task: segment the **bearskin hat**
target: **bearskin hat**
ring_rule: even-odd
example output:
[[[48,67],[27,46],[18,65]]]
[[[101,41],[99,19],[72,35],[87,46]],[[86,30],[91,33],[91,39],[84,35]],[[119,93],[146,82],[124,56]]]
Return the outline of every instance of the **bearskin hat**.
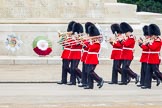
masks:
[[[133,32],[133,28],[127,23],[126,22],[122,22],[120,25],[120,30],[121,28],[122,33]]]
[[[96,26],[95,25],[90,25],[92,26],[89,26],[88,30],[90,38],[91,37],[100,35],[100,33]]]
[[[148,36],[149,35],[149,31],[148,27],[150,26],[146,25],[143,27],[143,34],[144,36]]]
[[[120,27],[120,25],[118,24],[112,24],[111,26],[111,30],[114,35],[116,33],[114,32],[118,33],[122,33]]]
[[[74,24],[73,25],[72,30],[73,34],[75,33],[79,33],[77,34],[82,33],[83,33],[83,27],[80,23],[76,23]]]
[[[88,29],[89,26],[94,25],[94,24],[90,22],[86,22],[88,23],[85,23],[85,31],[88,35],[89,34]]]
[[[72,31],[73,24],[77,22],[73,21],[70,21],[72,22],[69,22],[68,26],[67,31],[68,32]]]
[[[155,24],[150,24],[149,27],[149,34],[150,36],[154,35],[159,36],[161,35],[160,28]]]

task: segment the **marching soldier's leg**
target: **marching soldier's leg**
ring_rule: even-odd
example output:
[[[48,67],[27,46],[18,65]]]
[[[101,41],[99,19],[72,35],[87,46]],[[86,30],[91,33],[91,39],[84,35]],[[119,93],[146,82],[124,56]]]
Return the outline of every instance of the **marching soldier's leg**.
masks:
[[[140,87],[143,89],[151,89],[152,75],[153,71],[152,68],[152,64],[148,64],[147,67],[145,77],[144,86]]]
[[[65,59],[63,59],[62,62],[62,78],[61,82],[56,83],[59,84],[66,84],[67,82],[67,74],[69,71],[69,60]]]
[[[68,65],[67,63],[68,66],[67,71],[70,75],[71,74],[70,71],[70,67],[71,63],[70,65],[71,61],[72,60],[68,60]]]
[[[71,74],[70,79],[70,83],[66,84],[69,85],[76,85],[76,78],[75,65],[75,60],[71,60],[71,64],[70,71]]]
[[[87,73],[85,69],[86,69],[86,65],[83,61],[82,68],[82,74],[81,81],[82,85],[79,85],[79,87],[83,87],[87,85]]]
[[[134,79],[134,77],[136,81],[135,82],[136,85],[139,81],[139,76],[134,72],[130,69],[131,60],[127,60],[127,67],[126,65],[127,69],[128,75]]]
[[[158,78],[154,72],[153,73],[152,79],[154,80],[158,80],[156,79]]]
[[[113,60],[113,64],[112,75],[112,81],[108,84],[117,84],[118,82],[118,76],[119,64],[119,60]]]
[[[63,69],[64,69],[62,77],[62,81],[63,83],[67,83],[67,74],[69,70],[69,60],[64,59],[66,60],[64,60]]]
[[[162,79],[161,73],[159,69],[159,65],[158,64],[156,65],[157,64],[153,65],[153,71],[154,69],[153,73],[152,78],[154,78],[157,82],[156,86],[159,86],[160,82],[160,79]]]
[[[127,85],[127,60],[123,60],[122,70],[121,79],[121,83],[118,84],[120,85]]]
[[[121,65],[122,67],[123,60],[119,60],[118,66],[118,70],[117,70],[119,74],[122,74],[122,70]]]
[[[156,72],[153,72],[152,79],[157,81],[155,82],[157,83],[156,86],[159,86],[160,84],[160,78],[158,78],[158,76],[154,73]]]
[[[118,72],[121,76],[122,74],[122,67],[121,69],[123,62],[123,60],[119,60],[118,68]],[[131,76],[130,78],[127,74],[127,82],[128,84],[131,80]],[[117,79],[118,79],[118,78],[117,77]]]
[[[88,78],[87,86],[84,87],[84,89],[93,89],[94,85],[93,84],[93,79],[90,74],[91,74],[93,68],[92,65],[88,64],[87,66],[87,70]]]
[[[144,85],[145,76],[145,72],[147,68],[147,63],[141,63],[141,71],[140,84],[136,86],[140,87]]]
[[[76,78],[78,82],[78,85],[81,81],[81,74],[82,74],[79,68],[78,67],[80,60],[75,60],[75,70]]]
[[[157,67],[159,71],[158,73],[158,77],[162,82],[162,72],[160,72],[159,68],[159,64],[157,64]]]
[[[102,87],[104,82],[102,78],[97,75],[94,71],[96,67],[96,65],[92,65],[92,71],[91,69],[92,73],[91,71],[90,75],[93,79],[94,80],[98,83],[97,86],[99,86],[100,89]]]

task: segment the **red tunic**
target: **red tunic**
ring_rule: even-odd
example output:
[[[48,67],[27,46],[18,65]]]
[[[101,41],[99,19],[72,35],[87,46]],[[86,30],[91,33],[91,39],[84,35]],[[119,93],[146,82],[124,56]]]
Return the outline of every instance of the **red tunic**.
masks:
[[[89,46],[89,48],[87,56],[85,62],[85,64],[98,64],[99,63],[98,58],[98,54],[100,50],[100,43],[93,43],[93,44]]]
[[[70,41],[71,43],[71,38],[69,38],[66,42],[68,43],[62,43],[65,45],[64,48],[64,49],[61,56],[62,59],[69,59],[69,56],[71,47],[69,43]]]
[[[117,42],[113,44],[113,49],[111,55],[111,59],[117,60],[121,60],[122,58],[122,50],[123,46],[118,40]]]
[[[140,63],[141,62],[147,63],[149,54],[149,50],[148,46],[145,45],[141,45],[142,50],[142,54],[140,59]]]
[[[84,63],[87,56],[89,47],[89,42],[88,41],[84,41],[84,45],[85,45],[83,49],[83,53],[81,59],[82,63],[83,61]]]
[[[69,59],[70,49],[71,46],[65,46],[63,51],[62,54],[61,58],[64,59]]]
[[[133,60],[133,56],[134,58],[133,53],[133,52],[135,44],[135,41],[134,36],[130,36],[130,38],[129,36],[127,40],[126,38],[126,40],[122,42],[123,46],[123,50],[122,57],[123,60]]]
[[[71,44],[71,48],[69,56],[69,59],[74,60],[80,60],[81,59],[81,55],[82,45],[78,44],[77,42],[73,41]]]
[[[148,45],[149,49],[150,54],[149,52],[149,54],[148,63],[151,64],[159,64],[160,62],[160,52],[162,43],[160,38],[158,38],[158,39],[153,41],[153,43]]]

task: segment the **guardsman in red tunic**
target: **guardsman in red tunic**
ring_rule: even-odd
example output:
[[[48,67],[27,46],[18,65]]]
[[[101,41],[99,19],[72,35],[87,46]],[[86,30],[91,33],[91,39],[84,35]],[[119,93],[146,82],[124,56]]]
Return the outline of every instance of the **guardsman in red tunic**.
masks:
[[[78,85],[78,87],[83,87],[87,86],[88,78],[87,77],[88,75],[86,71],[87,67],[86,63],[85,65],[85,60],[87,56],[89,47],[89,43],[90,43],[88,39],[84,39],[86,40],[83,40],[83,45],[82,43],[83,49],[83,53],[81,58],[82,64],[82,74],[81,81],[81,85]],[[88,31],[88,27],[95,24],[92,24],[94,23],[88,22],[86,23],[85,24],[85,30],[87,37],[89,35]]]
[[[73,30],[72,28],[73,36],[72,34],[73,41],[69,44],[71,44],[71,48],[69,56],[69,59],[71,59],[70,73],[71,73],[70,79],[70,83],[66,84],[69,85],[76,85],[76,77],[79,76],[77,77],[81,78],[81,72],[79,68],[78,70],[78,66],[81,58],[82,45],[81,45],[78,40],[78,36],[82,33],[83,33],[83,28],[81,24],[79,23],[75,23],[73,26]]]
[[[132,61],[134,56],[133,57],[133,52],[135,44],[135,37],[136,36],[132,35],[133,30],[131,26],[127,23],[126,22],[122,22],[120,25],[120,30],[121,28],[122,33],[124,33],[126,37],[125,38],[122,42],[121,40],[121,44],[123,45],[122,60],[123,58],[122,70],[122,74],[121,83],[118,84],[121,85],[127,85],[127,80],[128,76],[126,75],[128,75],[132,78],[134,79],[135,77],[136,82],[135,80],[136,85],[139,81],[139,76],[131,70],[129,66],[130,66],[131,62]]]
[[[104,82],[102,78],[97,75],[94,71],[97,65],[98,64],[99,64],[98,58],[99,54],[98,54],[100,50],[100,46],[101,48],[99,40],[94,37],[99,36],[100,36],[99,30],[93,25],[92,25],[88,28],[89,36],[92,37],[92,42],[91,40],[90,45],[88,50],[88,54],[85,61],[85,64],[87,64],[88,81],[88,85],[83,89],[93,89],[94,85],[93,80],[94,80],[98,83],[97,86],[99,86],[100,89],[102,87]]]
[[[140,84],[136,86],[140,87],[143,86],[144,86],[144,82],[145,78],[147,72],[146,71],[148,64],[147,66],[147,62],[149,57],[149,49],[146,44],[147,44],[147,43],[150,39],[148,28],[148,27],[146,24],[143,28],[143,32],[145,37],[144,39],[141,38],[137,41],[139,42],[139,46],[140,46],[142,50],[142,54],[140,59],[141,65],[141,69]],[[153,74],[153,79],[157,81],[157,87],[160,83],[160,79],[155,75],[157,74]]]
[[[68,41],[69,43],[71,39],[67,37],[69,37],[70,34],[65,34],[68,35],[66,38],[65,36],[65,39],[62,44],[63,44],[64,49],[61,56],[62,60],[62,77],[61,82],[56,83],[59,84],[67,84],[67,73],[69,72],[70,74],[70,68],[69,67],[70,61],[69,57],[70,49],[71,46],[66,44],[68,44]],[[77,23],[74,21],[70,21],[72,22],[69,22],[67,30],[67,32],[72,32],[72,27],[74,23]]]
[[[123,45],[121,44],[121,40],[123,40],[122,32],[121,32],[119,24],[112,24],[111,26],[111,30],[114,35],[115,33],[115,40],[111,38],[109,40],[110,43],[113,47],[111,55],[111,59],[113,59],[113,63],[112,74],[112,78],[111,82],[108,83],[111,84],[118,84],[118,71],[121,75],[121,71],[122,57],[122,51]]]
[[[146,74],[144,84],[145,85],[140,88],[145,89],[151,89],[152,75],[154,71],[156,75],[156,76],[161,79],[162,79],[162,76],[159,70],[160,58],[159,59],[160,53],[162,42],[159,36],[161,35],[161,33],[159,27],[155,24],[150,24],[149,27],[149,34],[151,37],[151,41],[150,41],[146,44],[149,50],[149,54],[147,63],[148,63]]]

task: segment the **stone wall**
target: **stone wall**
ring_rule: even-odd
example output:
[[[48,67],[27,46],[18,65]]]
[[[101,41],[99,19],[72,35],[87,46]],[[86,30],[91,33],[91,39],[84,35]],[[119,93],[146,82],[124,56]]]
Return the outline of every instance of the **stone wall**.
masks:
[[[35,37],[40,36],[46,36],[52,41],[53,47],[53,51],[50,57],[56,56],[60,56],[61,52],[61,47],[57,43],[58,39],[57,32],[59,30],[65,32],[69,21],[74,20],[79,22],[83,24],[88,21],[94,22],[99,24],[108,37],[112,35],[110,29],[110,25],[113,23],[119,23],[125,21],[129,23],[133,26],[134,30],[134,34],[139,38],[142,34],[142,25],[152,23],[155,21],[160,25],[162,25],[161,14],[156,14],[136,13],[137,6],[129,4],[117,3],[117,0],[0,0],[0,36],[1,34],[0,43],[0,47],[1,49],[0,56],[10,56],[14,55],[15,56],[37,56],[32,49],[32,43]],[[6,49],[4,42],[7,37],[10,33],[15,33],[20,36],[23,43],[20,49],[13,54]],[[101,57],[109,57],[110,53],[111,47],[112,46],[108,45],[108,49],[102,49]],[[139,57],[140,50],[137,44],[136,47],[135,57]],[[146,17],[148,17],[146,21]]]

